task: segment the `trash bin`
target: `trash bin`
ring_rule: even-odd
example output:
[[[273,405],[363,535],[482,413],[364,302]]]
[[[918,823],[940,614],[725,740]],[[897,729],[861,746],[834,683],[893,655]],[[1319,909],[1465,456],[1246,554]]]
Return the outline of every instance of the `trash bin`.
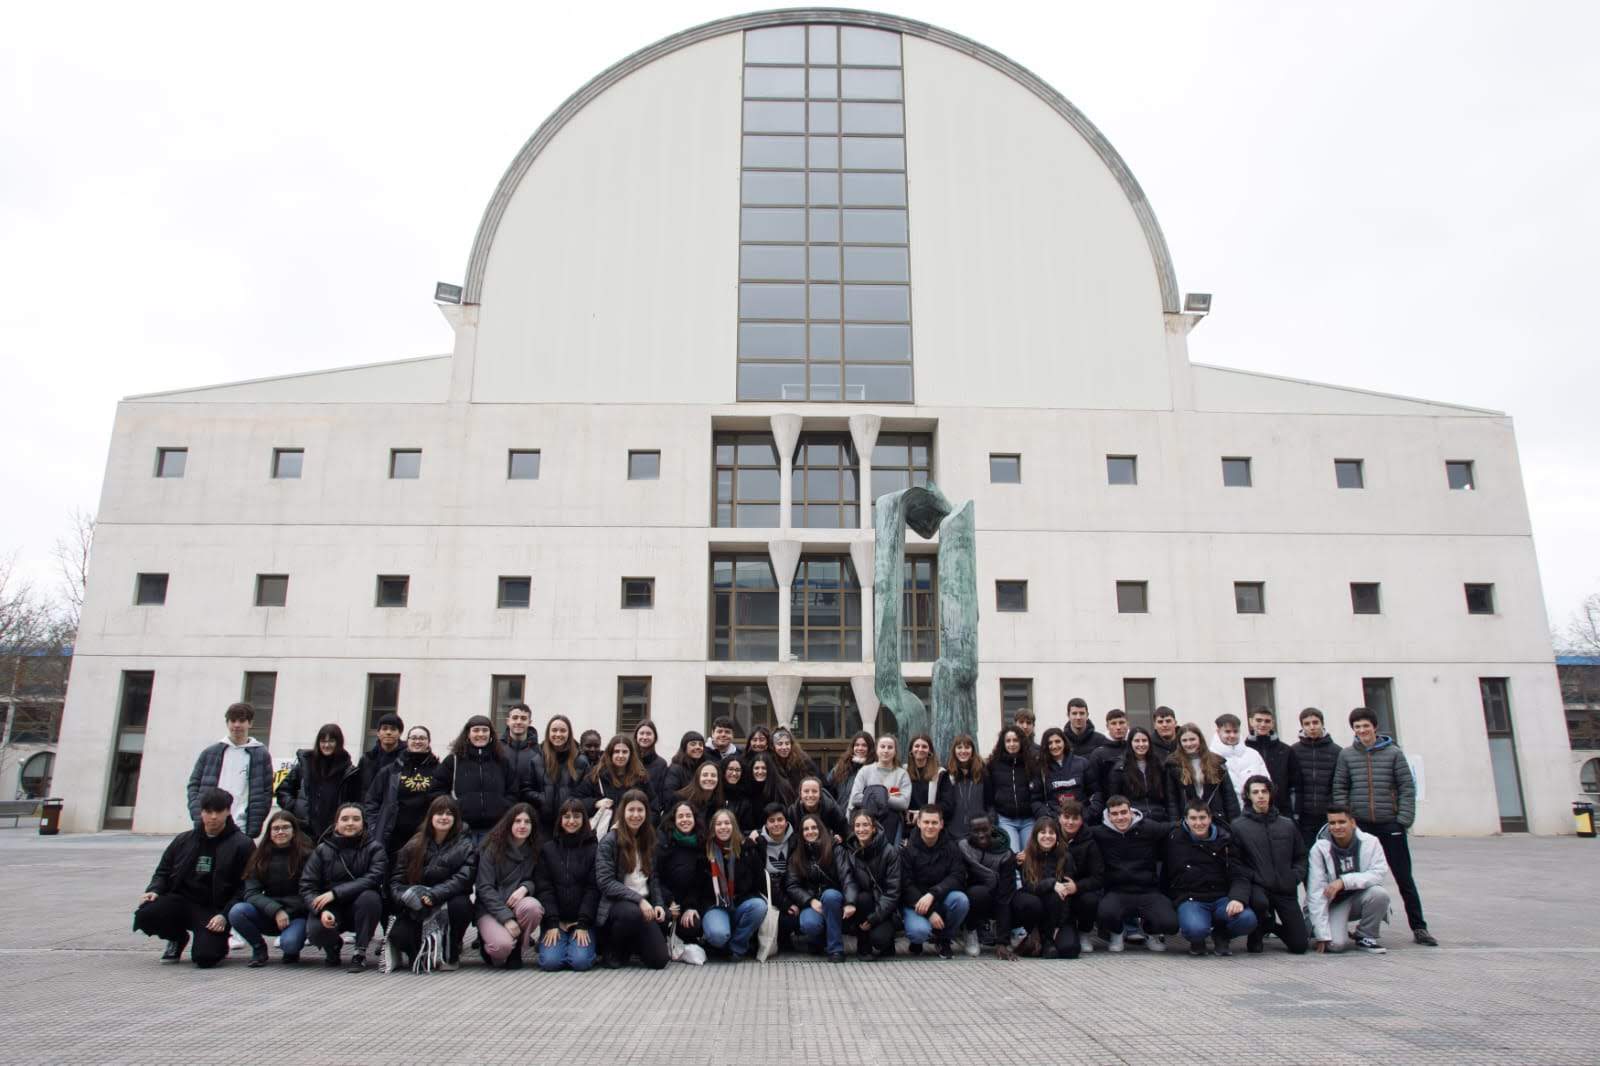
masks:
[[[38,835],[57,835],[60,831],[61,814],[64,803],[62,799],[52,798],[41,801]],[[1594,835],[1591,827],[1590,835]]]
[[[1574,802],[1572,806],[1577,832],[1578,837],[1592,838],[1596,837],[1595,806],[1592,802]]]

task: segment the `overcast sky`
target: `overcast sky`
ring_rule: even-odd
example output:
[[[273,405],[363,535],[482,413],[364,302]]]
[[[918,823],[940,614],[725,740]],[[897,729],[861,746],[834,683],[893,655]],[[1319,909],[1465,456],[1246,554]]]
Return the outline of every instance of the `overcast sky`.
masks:
[[[50,549],[73,507],[96,508],[116,400],[129,394],[448,351],[451,336],[430,298],[435,280],[460,281],[480,214],[504,168],[542,120],[586,80],[626,54],[687,26],[751,8],[707,3],[345,5],[11,5],[0,41],[0,408],[5,423],[0,544],[41,580],[54,580]],[[987,3],[884,3],[880,9],[945,26],[1007,54],[1055,86],[1110,138],[1142,184],[1166,233],[1183,290],[1215,292],[1214,313],[1189,339],[1194,360],[1505,410],[1515,419],[1549,613],[1558,623],[1600,583],[1600,470],[1593,459],[1600,376],[1592,342],[1600,164],[1600,5],[1589,3]]]

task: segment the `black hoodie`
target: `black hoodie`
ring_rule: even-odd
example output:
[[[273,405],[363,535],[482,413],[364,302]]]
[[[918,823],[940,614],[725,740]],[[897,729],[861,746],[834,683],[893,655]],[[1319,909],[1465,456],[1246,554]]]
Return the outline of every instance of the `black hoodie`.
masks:
[[[1280,813],[1288,817],[1294,817],[1294,794],[1301,789],[1301,769],[1294,748],[1284,743],[1274,735],[1264,736],[1252,736],[1246,739],[1246,745],[1259,753],[1268,770],[1268,774],[1274,786],[1274,804]],[[1236,782],[1241,789],[1246,782]]]
[[[1062,730],[1072,753],[1083,757],[1087,759],[1092,751],[1107,742],[1107,738],[1096,730],[1092,722],[1088,723],[1085,733],[1079,734],[1074,733],[1069,722]]]
[[[215,914],[225,915],[231,905],[243,897],[243,870],[254,850],[254,845],[239,829],[230,816],[218,836],[210,837],[199,827],[178,834],[165,849],[146,888],[147,892],[159,894],[182,894],[198,905],[213,907]]]

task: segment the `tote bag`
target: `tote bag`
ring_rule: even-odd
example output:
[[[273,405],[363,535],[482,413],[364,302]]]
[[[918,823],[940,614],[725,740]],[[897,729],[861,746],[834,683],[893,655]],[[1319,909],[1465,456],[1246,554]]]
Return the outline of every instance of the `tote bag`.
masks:
[[[772,898],[771,878],[769,871],[766,875],[766,893],[767,909],[758,932],[758,944],[755,959],[764,963],[777,949],[779,922],[779,915]]]

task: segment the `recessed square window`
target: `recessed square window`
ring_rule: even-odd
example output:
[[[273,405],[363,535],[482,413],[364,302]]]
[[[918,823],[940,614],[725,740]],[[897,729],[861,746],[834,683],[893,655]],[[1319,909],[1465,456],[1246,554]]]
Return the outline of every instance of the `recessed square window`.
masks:
[[[420,479],[420,473],[422,454],[421,449],[392,449],[390,455],[390,470],[389,475],[391,479]]]
[[[409,587],[409,575],[382,575],[377,578],[376,599],[376,607],[407,607]]]
[[[1002,717],[1007,724],[1013,723],[1015,712],[1022,710],[1031,710],[1033,703],[1033,687],[1031,678],[1001,678],[1000,682]]]
[[[1023,612],[1027,610],[1027,580],[997,580],[996,585],[996,606],[998,611],[1009,612]]]
[[[258,574],[256,578],[255,599],[255,606],[282,606],[286,605],[287,588],[289,579],[287,575],[277,574]]]
[[[158,448],[155,476],[159,478],[182,478],[185,474],[187,454],[187,448]]]
[[[1364,479],[1363,460],[1357,459],[1336,459],[1334,462],[1337,487],[1343,489],[1359,489],[1364,488]]]
[[[537,480],[540,475],[541,452],[537,450],[510,450],[508,454],[508,468],[507,479],[512,480]]]
[[[1243,614],[1257,614],[1264,613],[1264,582],[1235,582],[1234,586],[1236,609],[1236,613]]]
[[[1222,466],[1223,483],[1225,487],[1252,487],[1251,459],[1247,457],[1225,457],[1221,460]]]
[[[299,479],[302,475],[304,450],[296,448],[281,448],[273,450],[273,455],[271,476],[275,479]]]
[[[1381,613],[1380,588],[1379,583],[1369,583],[1351,582],[1350,591],[1353,613],[1375,615]]]
[[[497,607],[502,608],[510,608],[517,609],[529,607],[531,602],[531,578],[526,576],[501,576],[498,581],[498,592]]]
[[[660,467],[660,451],[642,451],[636,450],[628,452],[628,480],[654,480],[659,479]]]
[[[1475,490],[1475,478],[1474,463],[1470,461],[1458,461],[1446,461],[1447,481],[1450,489],[1469,491]]]
[[[989,457],[990,475],[991,483],[1021,483],[1020,454],[1001,454],[991,453]]]
[[[649,609],[654,607],[654,578],[646,577],[622,578],[622,593],[621,606],[625,609]]]
[[[152,605],[164,605],[167,593],[169,575],[165,573],[141,573],[137,575],[135,604],[147,606]]]
[[[1468,613],[1479,615],[1491,615],[1495,613],[1494,592],[1494,584],[1478,584],[1468,583],[1464,587]]]
[[[1109,455],[1106,457],[1108,485],[1137,485],[1137,457],[1130,455]]]
[[[1116,586],[1117,609],[1119,613],[1148,613],[1148,583],[1144,581],[1117,581]]]

